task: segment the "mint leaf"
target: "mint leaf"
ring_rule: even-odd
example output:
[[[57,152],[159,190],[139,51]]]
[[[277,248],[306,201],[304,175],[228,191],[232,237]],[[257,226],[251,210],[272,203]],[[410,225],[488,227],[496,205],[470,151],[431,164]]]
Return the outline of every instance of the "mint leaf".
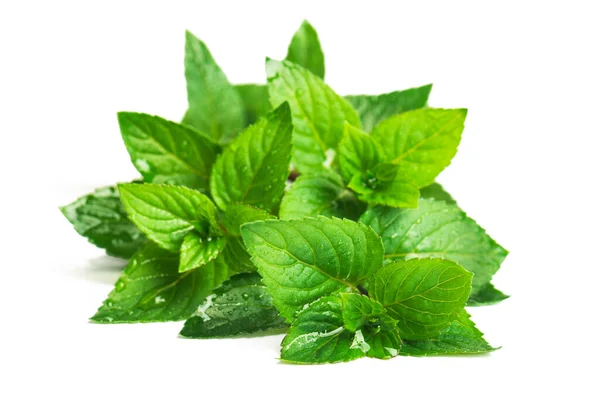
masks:
[[[190,231],[195,230],[206,236],[210,233],[209,228],[215,225],[216,208],[208,198],[200,192],[180,186],[174,186],[150,184],[139,185],[135,184],[121,184],[119,188],[123,204],[132,221],[148,238],[167,250],[178,252],[184,238]]]
[[[510,297],[494,287],[491,283],[487,283],[476,292],[471,295],[467,303],[468,306],[477,306],[490,305],[495,304],[504,300]]]
[[[159,117],[145,114],[126,112],[119,112],[118,117],[121,133],[126,147],[134,165],[147,182],[177,184],[207,191],[211,168],[219,151],[218,146],[202,134],[189,127],[172,122]]]
[[[128,259],[143,245],[147,242],[146,238],[128,218],[120,199],[117,187],[110,186],[98,189],[93,193],[81,197],[72,203],[59,209],[79,234],[87,238],[89,242],[105,250],[109,255]]]
[[[296,219],[304,217],[321,215],[329,217],[333,216],[341,218],[344,217],[356,220],[360,214],[364,211],[364,206],[357,200],[355,195],[349,190],[347,190],[340,176],[336,173],[330,170],[324,170],[316,174],[302,175],[293,182],[283,197],[279,212],[280,219]]]
[[[449,164],[456,153],[461,137],[467,112],[467,109],[419,109],[399,114],[381,122],[373,131],[372,136],[381,146],[385,153],[386,161],[400,166],[402,170],[411,178],[418,187],[423,187],[431,184],[440,172]]]
[[[439,200],[445,201],[446,203],[455,205],[457,204],[453,197],[438,183],[434,182],[434,183],[420,189],[420,194],[421,198]]]
[[[290,323],[296,312],[305,305],[321,297],[343,290],[357,290],[357,286],[368,278],[382,266],[383,249],[380,238],[368,227],[352,221],[333,218],[318,217],[317,219],[307,218],[289,221],[273,220],[262,221],[246,224],[242,228],[242,236],[254,263],[263,277],[263,281],[274,299],[274,304]]]
[[[384,120],[394,115],[408,111],[425,107],[432,87],[431,83],[430,85],[378,95],[357,95],[345,96],[345,99],[349,101],[359,114],[365,132],[371,132],[375,126]]]
[[[226,265],[221,262],[214,261],[202,268],[193,270],[180,274],[178,270],[178,264],[179,256],[159,248],[153,244],[149,243],[143,247],[133,256],[117,282],[114,289],[91,320],[100,323],[122,323],[175,321],[187,319],[196,312],[198,306],[212,290],[229,276],[229,271]]]
[[[300,27],[295,33],[288,48],[286,59],[303,67],[322,79],[324,79],[325,71],[324,56],[317,33],[308,21],[304,20]]]
[[[279,202],[284,189],[289,170],[292,130],[290,111],[285,103],[257,123],[246,129],[218,158],[211,177],[211,193],[216,203],[221,209],[225,210],[228,204],[236,202],[244,203],[269,210]]]
[[[225,75],[216,63],[205,44],[190,33],[186,31],[185,58],[185,73],[187,84],[187,91],[189,107],[184,117],[183,122],[192,126],[212,138],[214,142],[221,144],[228,143],[239,132],[245,127],[245,112],[243,102],[237,90],[230,84]]]
[[[209,262],[217,258],[217,257],[223,250],[227,243],[227,239],[223,237],[204,237],[197,232],[191,231],[185,236],[181,245],[180,254],[179,272],[183,272],[206,265]]]
[[[365,296],[353,293],[340,293],[339,295],[342,300],[343,308],[342,312],[345,329],[356,333],[353,344],[361,347],[368,357],[387,359],[398,355],[402,342],[396,320],[389,316],[383,306],[379,303]]]
[[[241,232],[240,227],[245,223],[270,219],[276,219],[276,217],[261,209],[247,205],[236,203],[229,205],[224,213],[222,221],[229,234],[235,236],[241,236]]]
[[[282,343],[281,359],[288,362],[303,364],[333,363],[349,361],[363,357],[365,353],[357,346],[352,347],[355,334],[345,329],[342,313],[342,302],[339,296],[326,296],[317,300],[298,313]]]
[[[266,85],[252,84],[239,84],[234,86],[240,96],[244,106],[246,119],[246,124],[249,125],[255,123],[260,118],[266,115],[272,109],[269,100],[268,90]]]
[[[398,261],[382,267],[369,282],[369,295],[384,306],[390,316],[398,321],[398,327],[402,338],[415,340],[432,338],[436,336],[450,324],[456,314],[463,309],[470,292],[471,286],[472,274],[452,261],[440,259],[413,259],[406,261]]]
[[[366,179],[365,175],[379,165],[383,160],[383,151],[371,136],[352,126],[346,123],[344,126],[344,135],[338,147],[339,167],[342,175],[347,183],[351,180],[357,174]]]
[[[324,169],[323,165],[327,160],[327,155],[336,148],[343,135],[344,121],[354,126],[360,127],[360,120],[357,113],[347,101],[338,95],[318,77],[306,69],[287,61],[280,62],[268,59],[266,63],[270,101],[275,107],[287,101],[291,107],[294,129],[292,162],[295,168],[302,173]]]
[[[418,206],[419,190],[404,174],[399,171],[399,166],[391,164],[380,164],[376,168],[365,175],[359,174],[354,175],[352,179],[347,186],[358,194],[359,199],[373,205],[379,204],[394,207],[414,208]]]
[[[448,355],[455,354],[475,354],[491,352],[497,349],[490,346],[484,338],[482,333],[477,329],[474,323],[470,320],[470,316],[467,312],[463,310],[458,315],[457,319],[451,322],[449,326],[444,330],[435,338],[417,341],[409,340],[405,340],[399,355],[414,356]]]
[[[398,209],[383,207],[375,207],[369,210],[359,220],[374,229],[382,238],[386,252],[386,258],[391,260],[419,257],[432,257],[450,259],[475,274],[473,281],[473,296],[488,284],[508,253],[491,238],[485,232],[479,225],[455,205],[430,199],[420,199],[418,209]]]
[[[199,306],[195,316],[188,319],[180,333],[181,336],[191,338],[200,338],[223,337],[245,335],[263,331],[283,329],[288,326],[272,303],[272,299],[262,282],[260,275],[256,273],[242,274],[234,276],[219,287]]]

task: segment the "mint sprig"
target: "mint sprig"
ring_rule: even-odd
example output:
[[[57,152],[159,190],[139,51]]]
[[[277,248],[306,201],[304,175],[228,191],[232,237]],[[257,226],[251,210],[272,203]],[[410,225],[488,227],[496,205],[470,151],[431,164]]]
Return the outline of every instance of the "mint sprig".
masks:
[[[60,209],[78,232],[110,255],[129,259],[129,263],[92,320],[99,323],[186,321],[180,335],[189,338],[212,338],[286,331],[281,348],[281,360],[292,363],[336,363],[364,357],[387,359],[400,355],[411,356],[484,353],[493,351],[464,307],[497,303],[508,297],[490,282],[508,253],[457,205],[457,201],[435,180],[456,155],[467,115],[466,109],[427,108],[431,85],[377,95],[341,95],[325,82],[324,54],[315,29],[305,20],[291,40],[285,61],[266,59],[267,84],[231,84],[204,43],[187,31],[185,45],[185,73],[189,105],[181,124],[148,114],[118,112],[121,135],[132,162],[143,180],[100,189]]]

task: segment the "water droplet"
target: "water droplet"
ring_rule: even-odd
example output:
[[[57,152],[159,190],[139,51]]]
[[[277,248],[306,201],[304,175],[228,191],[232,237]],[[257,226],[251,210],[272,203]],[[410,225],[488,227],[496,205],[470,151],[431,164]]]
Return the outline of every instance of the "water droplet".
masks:
[[[124,290],[126,286],[126,284],[123,279],[119,279],[116,284],[115,290],[118,292],[120,292]]]
[[[134,164],[138,170],[139,171],[142,173],[145,173],[150,172],[151,167],[145,159],[136,159],[134,162]]]
[[[243,307],[243,311],[248,311],[248,307]]]
[[[245,293],[244,294],[243,292],[242,297],[244,300],[248,300],[249,298],[249,294]]]
[[[108,307],[112,307],[113,305],[113,301],[111,300],[107,300],[106,299],[105,304]]]

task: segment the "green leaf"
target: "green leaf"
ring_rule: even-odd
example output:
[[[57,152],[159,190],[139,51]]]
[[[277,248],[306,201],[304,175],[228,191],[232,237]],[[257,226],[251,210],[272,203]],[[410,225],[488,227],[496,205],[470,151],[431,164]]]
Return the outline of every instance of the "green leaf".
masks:
[[[382,264],[383,250],[380,238],[368,227],[352,221],[333,218],[318,217],[317,219],[307,218],[289,221],[275,220],[262,221],[246,224],[242,228],[242,236],[254,263],[263,277],[263,281],[274,299],[274,303],[284,317],[291,322],[296,312],[309,303],[321,297],[343,290],[357,290],[357,286],[380,268]]]
[[[479,306],[490,305],[498,303],[510,297],[494,287],[491,283],[487,283],[476,292],[471,295],[467,303],[468,306]]]
[[[218,158],[211,177],[211,192],[216,203],[221,209],[225,210],[228,204],[239,202],[270,210],[280,199],[284,189],[289,170],[292,130],[291,120],[289,107],[284,104],[256,123],[245,130]]]
[[[199,306],[195,315],[186,321],[179,335],[190,338],[201,338],[224,337],[253,334],[257,332],[283,329],[287,327],[284,319],[279,316],[279,312],[272,304],[272,299],[262,282],[260,275],[256,273],[242,274],[234,276],[219,287]]]
[[[419,188],[431,184],[440,172],[449,165],[457,150],[461,137],[467,112],[467,109],[419,109],[399,114],[381,122],[373,131],[372,136],[381,146],[385,153],[386,161],[400,166],[402,171],[408,175]]]
[[[111,186],[98,189],[93,193],[81,197],[72,203],[59,209],[79,234],[87,238],[89,242],[106,250],[108,255],[129,259],[147,240],[134,224],[130,222],[120,199],[117,187]]]
[[[384,120],[394,115],[408,111],[422,108],[426,106],[432,86],[431,84],[425,86],[378,95],[358,95],[344,96],[348,100],[357,111],[360,117],[364,131],[371,132],[375,126]]]
[[[372,227],[382,238],[386,252],[386,259],[404,259],[418,257],[424,258],[428,257],[443,258],[454,261],[475,274],[473,281],[473,295],[477,293],[490,282],[491,278],[498,269],[508,252],[487,235],[485,231],[455,205],[430,199],[420,199],[418,209],[398,209],[383,207],[375,207],[369,210],[361,217],[360,221]]]
[[[255,123],[260,118],[268,114],[271,109],[271,105],[269,101],[268,89],[266,85],[252,84],[239,84],[234,86],[241,98],[244,106],[246,118],[246,124],[249,125]]]
[[[339,296],[326,296],[312,303],[305,309],[299,312],[282,342],[281,359],[288,362],[302,364],[332,363],[349,361],[363,357],[365,353],[357,346],[352,347],[355,334],[345,329],[342,313],[342,303]]]
[[[446,203],[455,205],[457,204],[453,197],[438,183],[434,183],[420,189],[420,194],[421,198],[428,199],[441,200],[446,202]]]
[[[202,268],[193,270],[180,274],[178,270],[179,256],[159,248],[150,243],[143,247],[133,256],[117,282],[114,289],[91,320],[100,323],[122,323],[175,321],[187,319],[196,312],[197,308],[211,291],[229,276],[229,271],[226,265],[218,260],[212,262]]]
[[[184,238],[181,246],[179,272],[185,272],[205,265],[216,258],[223,250],[227,243],[227,239],[223,237],[204,237],[197,232],[191,230]]]
[[[369,172],[366,176],[361,174],[355,174],[347,186],[358,194],[359,199],[373,205],[379,204],[394,207],[414,208],[418,206],[419,193],[419,189],[408,179],[403,174],[398,171],[398,166],[391,164],[380,164],[373,172]]]
[[[387,359],[398,355],[402,343],[396,320],[389,316],[383,306],[378,302],[367,297],[354,293],[340,293],[339,295],[342,300],[343,308],[343,313],[344,328],[352,332],[356,332],[355,339],[355,345],[360,345],[368,357]]]
[[[119,188],[123,204],[132,221],[148,238],[167,250],[178,252],[185,236],[194,229],[204,235],[209,235],[210,227],[216,225],[215,219],[216,209],[213,203],[204,195],[197,191],[180,186],[176,186],[149,184],[140,185],[136,184],[121,184]]]
[[[496,350],[496,348],[491,347],[483,337],[483,335],[476,327],[474,323],[470,320],[470,316],[467,312],[463,310],[459,314],[457,319],[451,322],[447,329],[441,332],[438,337],[426,340],[415,341],[409,340],[405,340],[399,355],[412,356],[451,355],[462,354],[477,354],[490,352]]]
[[[240,227],[245,223],[270,219],[276,219],[276,217],[261,209],[247,205],[236,203],[229,205],[224,213],[222,222],[229,234],[235,236],[241,236],[241,232]]]
[[[345,217],[351,219],[356,220],[360,214],[364,211],[364,206],[357,200],[355,195],[349,190],[347,190],[340,176],[336,173],[330,170],[324,170],[319,173],[315,174],[302,175],[295,180],[284,195],[280,206],[279,215],[281,219],[296,219],[304,217],[321,215],[329,217],[333,216],[341,218]]]
[[[347,183],[351,181],[354,176],[358,175],[362,177],[379,165],[383,160],[383,151],[371,136],[352,126],[346,123],[344,127],[344,136],[340,143],[338,149],[339,165],[341,173]]]
[[[186,31],[185,58],[185,75],[187,83],[187,91],[189,108],[184,118],[183,122],[196,128],[210,137],[217,143],[222,144],[228,143],[239,132],[245,127],[245,113],[243,101],[235,87],[230,84],[225,75],[216,63],[205,44],[190,33]]]
[[[119,112],[118,117],[121,132],[125,145],[136,168],[142,175],[145,182],[178,184],[198,189],[203,191],[207,191],[212,166],[219,151],[218,146],[202,134],[192,128],[172,122],[156,116],[127,112]]]
[[[304,20],[300,27],[295,33],[288,48],[286,59],[303,67],[310,71],[315,75],[324,80],[325,70],[324,56],[317,33],[308,21]]]
[[[390,316],[398,321],[398,327],[402,338],[415,340],[433,338],[448,326],[458,312],[462,310],[470,293],[472,274],[457,264],[449,260],[437,259],[413,259],[406,261],[398,261],[387,265],[380,269],[369,282],[369,295],[384,306]]]
[[[354,126],[360,127],[360,120],[357,113],[348,102],[338,95],[318,77],[309,71],[288,61],[279,62],[274,60],[267,59],[266,66],[270,100],[274,107],[287,101],[291,107],[294,129],[292,162],[295,168],[302,173],[323,169],[327,159],[327,155],[336,148],[343,135],[344,121]]]

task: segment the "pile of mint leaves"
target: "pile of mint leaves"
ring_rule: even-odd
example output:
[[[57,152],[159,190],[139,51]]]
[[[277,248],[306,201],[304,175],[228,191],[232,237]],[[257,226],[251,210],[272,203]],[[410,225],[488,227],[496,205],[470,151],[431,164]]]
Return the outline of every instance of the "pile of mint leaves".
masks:
[[[293,363],[333,363],[367,357],[386,359],[400,355],[413,356],[486,353],[492,350],[464,307],[496,303],[508,297],[490,283],[508,253],[477,224],[435,180],[456,154],[467,113],[465,109],[427,108],[431,85],[379,95],[340,96],[324,82],[324,56],[315,30],[306,20],[292,38],[285,61],[266,60],[267,84],[231,85],[204,43],[188,32],[185,36],[185,71],[189,107],[181,123],[142,113],[122,112],[117,114],[123,141],[142,180],[99,189],[60,209],[78,232],[110,255],[130,260],[111,292],[91,320],[98,323],[186,321],[179,335],[190,339],[287,332],[281,346],[281,360]]]

